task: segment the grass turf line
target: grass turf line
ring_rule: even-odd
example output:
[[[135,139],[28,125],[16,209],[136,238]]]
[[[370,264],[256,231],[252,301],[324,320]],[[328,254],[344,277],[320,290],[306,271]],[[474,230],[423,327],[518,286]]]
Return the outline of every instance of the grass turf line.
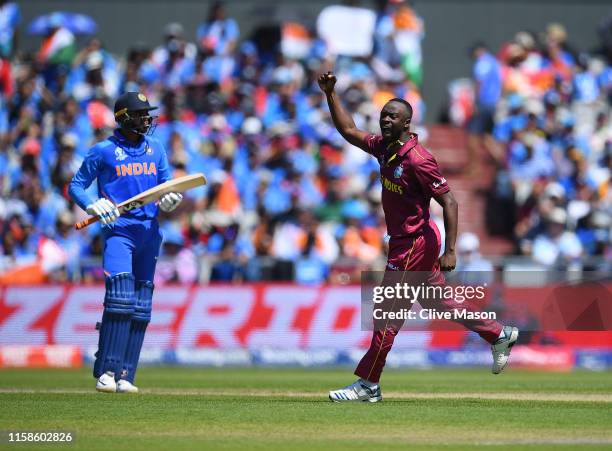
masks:
[[[276,369],[216,369],[147,367],[140,370],[137,383],[149,393],[134,396],[98,394],[93,390],[94,382],[88,371],[38,370],[0,370],[0,390],[85,390],[79,393],[0,393],[0,430],[62,430],[76,432],[76,440],[70,449],[100,449],[112,447],[155,450],[171,447],[178,449],[310,449],[314,448],[337,449],[389,449],[411,444],[411,449],[465,449],[499,447],[550,449],[610,449],[612,445],[612,410],[609,403],[442,398],[430,399],[410,398],[408,393],[460,393],[589,394],[612,395],[611,373],[547,373],[511,371],[495,377],[484,370],[387,370],[383,380],[383,391],[402,393],[402,398],[389,397],[383,403],[340,405],[327,402],[326,391],[350,383],[353,378],[348,370]],[[231,392],[263,390],[271,395],[259,397],[235,395]],[[198,395],[197,390],[220,391],[225,395]],[[156,390],[176,390],[177,394],[155,395]],[[287,392],[297,393],[294,397],[281,396]],[[195,394],[180,394],[181,389]]]

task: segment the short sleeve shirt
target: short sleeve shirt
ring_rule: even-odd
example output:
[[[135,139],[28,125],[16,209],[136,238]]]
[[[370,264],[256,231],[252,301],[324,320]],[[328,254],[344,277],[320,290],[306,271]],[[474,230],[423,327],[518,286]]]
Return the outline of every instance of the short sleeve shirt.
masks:
[[[369,153],[376,157],[380,165],[380,173],[382,188],[382,203],[386,221],[388,233],[391,237],[400,237],[418,234],[423,226],[429,222],[430,215],[429,208],[430,201],[433,196],[443,194],[450,191],[447,181],[441,174],[437,162],[431,153],[418,143],[418,138],[415,133],[396,153],[387,151],[387,146],[383,141],[382,135],[366,135],[365,142]]]

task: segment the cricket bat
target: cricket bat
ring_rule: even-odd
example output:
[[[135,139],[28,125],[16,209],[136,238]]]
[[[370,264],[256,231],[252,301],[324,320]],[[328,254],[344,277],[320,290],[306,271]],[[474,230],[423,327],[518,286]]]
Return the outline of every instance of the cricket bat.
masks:
[[[170,192],[183,192],[196,187],[201,186],[206,184],[206,177],[201,173],[179,177],[160,184],[118,204],[117,207],[121,214],[146,205],[156,201],[163,195]],[[78,231],[100,220],[99,216],[92,216],[74,225]]]

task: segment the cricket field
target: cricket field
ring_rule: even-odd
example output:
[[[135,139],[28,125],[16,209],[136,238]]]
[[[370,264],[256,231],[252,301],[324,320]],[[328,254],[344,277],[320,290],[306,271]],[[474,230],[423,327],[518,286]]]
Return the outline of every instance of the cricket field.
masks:
[[[494,376],[486,369],[386,370],[382,382],[384,401],[380,403],[338,404],[329,402],[326,392],[354,381],[350,369],[205,368],[161,367],[141,367],[137,382],[142,392],[136,395],[96,393],[90,370],[0,370],[0,430],[3,434],[0,449],[145,449],[149,451],[167,449],[334,449],[524,449],[612,449],[612,374],[608,372],[590,372],[552,373],[521,371],[509,367],[503,375]],[[72,444],[7,444],[7,433],[13,431],[71,431],[76,437]]]

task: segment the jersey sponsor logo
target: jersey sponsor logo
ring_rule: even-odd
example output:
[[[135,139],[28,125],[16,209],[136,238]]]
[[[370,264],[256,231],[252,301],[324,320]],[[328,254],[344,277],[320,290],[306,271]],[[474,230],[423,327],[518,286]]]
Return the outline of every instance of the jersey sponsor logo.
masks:
[[[444,177],[439,181],[441,182],[433,182],[432,184],[435,189],[439,188],[442,185],[446,183],[446,179]]]
[[[122,161],[126,159],[127,157],[127,155],[124,150],[120,147],[116,147],[114,153],[117,161]]]
[[[403,187],[398,184],[392,182],[388,179],[385,176],[381,175],[381,182],[384,189],[398,194],[403,195]]]
[[[130,175],[128,176],[149,175],[157,175],[157,171],[156,166],[154,162],[146,163],[135,162],[133,163],[128,163],[115,166],[117,176],[120,177]]]
[[[403,170],[403,166],[399,165],[401,166],[396,167],[396,168],[394,171],[394,178],[398,179],[399,178],[402,176]]]

